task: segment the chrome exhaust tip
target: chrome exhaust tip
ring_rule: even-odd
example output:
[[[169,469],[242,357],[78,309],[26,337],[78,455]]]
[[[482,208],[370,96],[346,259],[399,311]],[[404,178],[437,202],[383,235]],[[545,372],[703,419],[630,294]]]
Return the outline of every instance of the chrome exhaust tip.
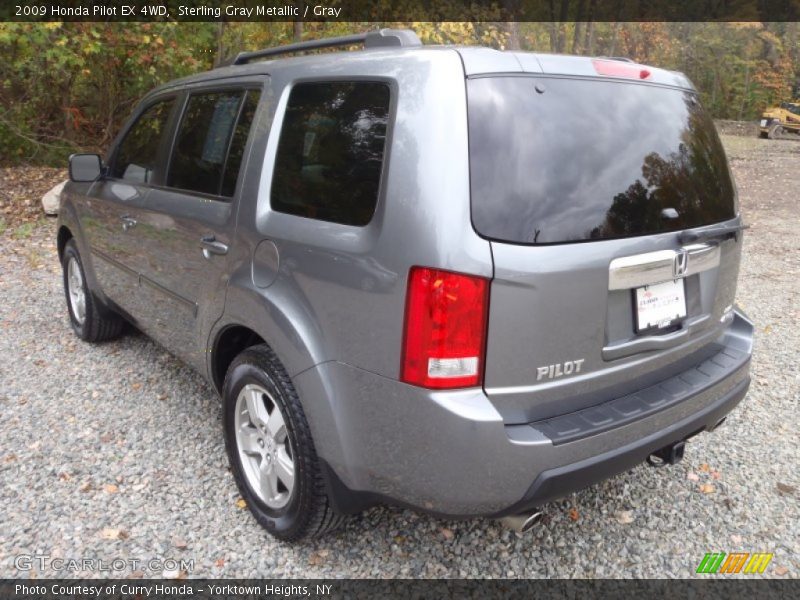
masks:
[[[525,533],[529,531],[542,520],[543,514],[540,510],[533,510],[532,512],[504,517],[499,519],[500,523],[507,528],[519,533]]]

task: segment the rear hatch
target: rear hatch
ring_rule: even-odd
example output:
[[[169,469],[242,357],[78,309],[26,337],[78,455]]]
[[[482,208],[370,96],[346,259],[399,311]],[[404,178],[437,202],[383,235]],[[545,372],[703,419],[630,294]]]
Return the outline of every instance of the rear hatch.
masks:
[[[741,249],[741,236],[725,230],[739,225],[733,181],[715,128],[692,89],[613,77],[514,73],[468,76],[472,220],[476,232],[491,241],[495,272],[491,287],[484,387],[507,423],[526,423],[587,408],[667,379],[718,352],[715,341],[730,322]]]

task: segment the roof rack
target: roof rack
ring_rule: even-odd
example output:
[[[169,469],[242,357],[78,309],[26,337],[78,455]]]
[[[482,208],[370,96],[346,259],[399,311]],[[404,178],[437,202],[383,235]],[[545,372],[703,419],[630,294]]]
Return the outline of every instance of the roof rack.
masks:
[[[362,43],[365,48],[405,47],[422,46],[421,42],[414,31],[405,29],[383,29],[367,33],[311,40],[287,45],[250,52],[242,52],[237,55],[232,64],[237,65],[245,64],[252,60],[265,57],[338,46],[345,46]]]

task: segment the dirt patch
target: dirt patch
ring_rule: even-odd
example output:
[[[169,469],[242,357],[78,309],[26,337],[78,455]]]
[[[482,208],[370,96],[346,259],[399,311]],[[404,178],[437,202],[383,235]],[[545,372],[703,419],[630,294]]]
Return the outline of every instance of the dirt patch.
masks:
[[[717,119],[714,122],[720,135],[728,135],[752,137],[758,137],[759,133],[759,125],[758,121],[741,121]]]
[[[743,259],[745,263],[755,257],[772,256],[772,265],[761,270],[758,277],[763,277],[767,271],[776,274],[797,276],[796,265],[800,249],[800,238],[796,226],[800,212],[797,199],[797,191],[800,187],[800,144],[793,139],[773,140],[735,136],[723,136],[722,138],[738,189],[739,203],[744,221],[751,227],[745,236],[746,244]],[[795,297],[796,303],[797,290],[789,290],[789,294]],[[746,289],[740,280],[740,289]]]
[[[14,228],[40,220],[44,217],[41,201],[42,196],[51,188],[67,178],[67,169],[44,167],[7,167],[0,169],[0,229]]]

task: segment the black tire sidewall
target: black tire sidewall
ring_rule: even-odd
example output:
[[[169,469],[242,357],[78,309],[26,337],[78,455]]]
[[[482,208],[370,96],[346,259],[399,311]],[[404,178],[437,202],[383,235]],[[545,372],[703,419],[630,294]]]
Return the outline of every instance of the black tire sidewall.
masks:
[[[235,480],[241,494],[251,512],[259,523],[276,537],[292,537],[295,532],[304,528],[309,520],[307,497],[309,492],[308,469],[304,461],[304,454],[298,446],[300,442],[297,435],[296,416],[288,407],[290,400],[287,396],[290,392],[277,382],[267,368],[250,351],[246,352],[235,360],[226,378],[223,394],[223,421],[227,453]],[[239,392],[246,384],[256,384],[266,389],[272,396],[282,413],[286,424],[295,470],[295,484],[290,501],[285,507],[278,509],[271,508],[261,501],[248,483],[242,466],[236,441],[234,413]]]

